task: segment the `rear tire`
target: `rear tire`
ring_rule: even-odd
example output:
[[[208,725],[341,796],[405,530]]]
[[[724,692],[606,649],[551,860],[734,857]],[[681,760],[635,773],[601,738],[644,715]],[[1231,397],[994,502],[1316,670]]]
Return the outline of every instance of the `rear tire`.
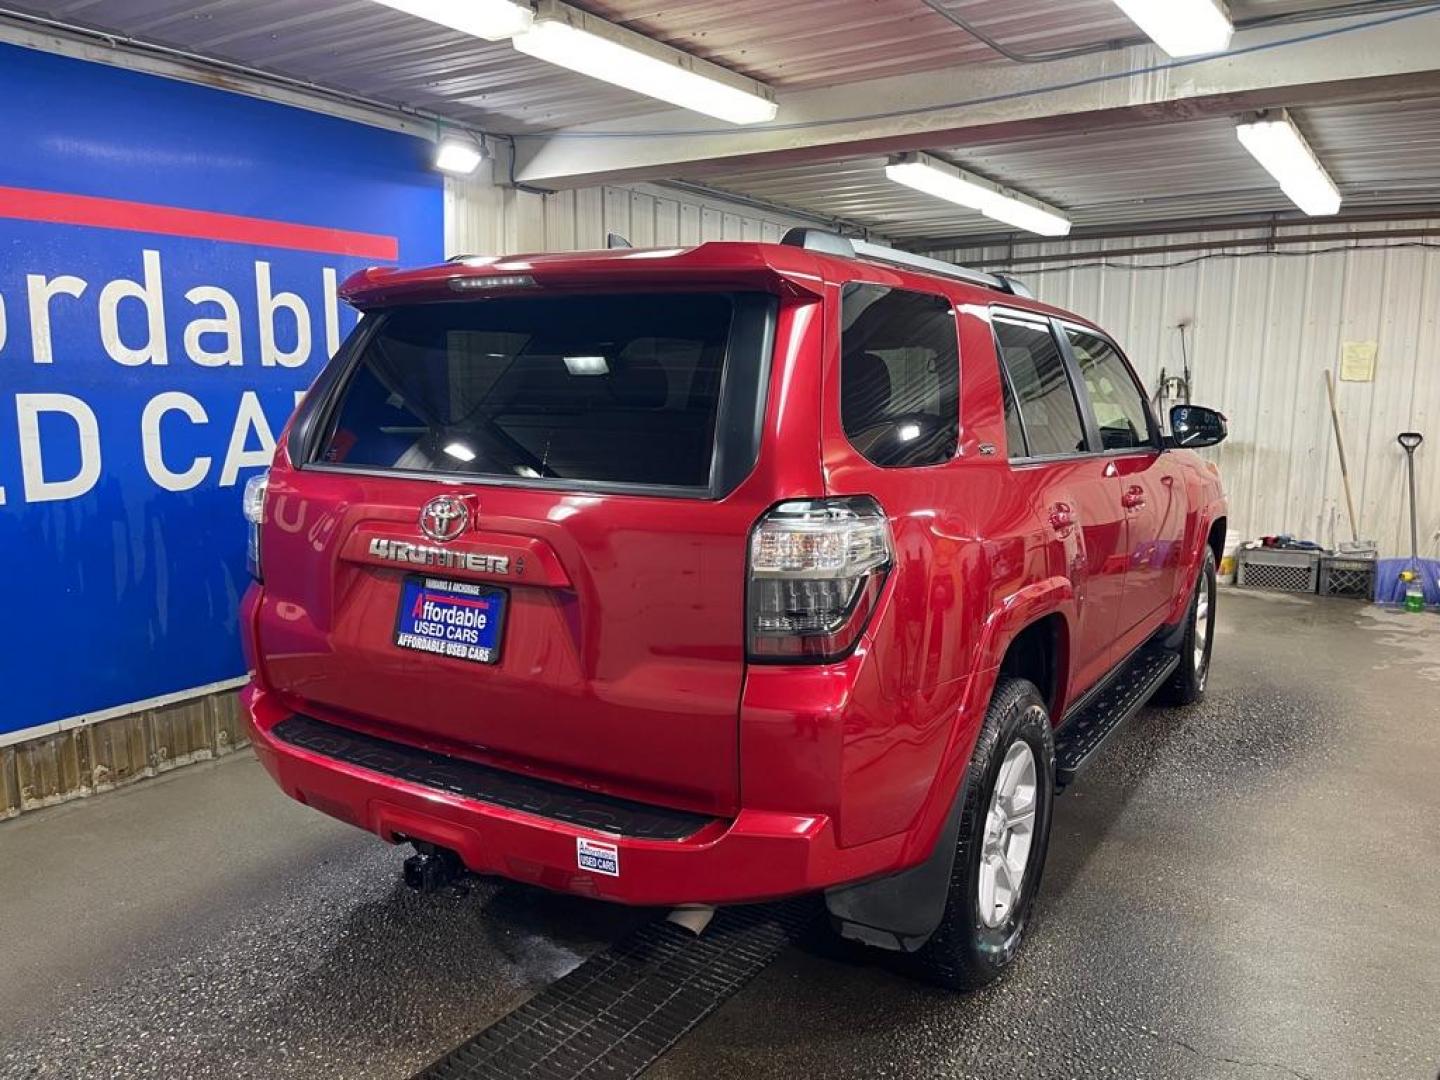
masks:
[[[939,928],[921,949],[905,958],[913,974],[952,990],[974,991],[992,982],[1011,966],[1023,939],[1040,882],[1049,838],[1054,790],[1054,743],[1048,710],[1036,687],[1027,680],[1002,676],[996,685],[964,782],[961,823],[945,911]]]
[[[1156,693],[1155,702],[1162,704],[1181,706],[1197,703],[1203,699],[1213,652],[1217,588],[1217,573],[1215,556],[1208,547],[1184,621],[1171,637],[1171,641],[1180,653],[1180,664],[1170,678]]]

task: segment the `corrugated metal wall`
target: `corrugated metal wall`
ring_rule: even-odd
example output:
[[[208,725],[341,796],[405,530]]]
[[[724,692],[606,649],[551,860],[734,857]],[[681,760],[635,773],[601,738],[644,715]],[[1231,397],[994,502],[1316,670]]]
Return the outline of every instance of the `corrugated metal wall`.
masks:
[[[1403,452],[1394,441],[1401,430],[1420,430],[1430,441],[1417,453],[1421,554],[1440,551],[1440,245],[1408,234],[1396,223],[1390,239],[1346,242],[1322,241],[1231,257],[1196,252],[1105,258],[1107,249],[1253,238],[1255,233],[1207,234],[1022,246],[1014,255],[1082,256],[1080,261],[1059,269],[1014,269],[1039,297],[1092,319],[1116,336],[1152,393],[1163,368],[1178,373],[1182,365],[1179,324],[1186,322],[1195,402],[1219,408],[1230,418],[1230,439],[1213,453],[1222,468],[1231,502],[1231,528],[1243,537],[1287,532],[1329,543],[1349,539],[1342,484],[1324,386],[1324,370],[1339,374],[1342,342],[1376,341],[1379,349],[1373,382],[1337,382],[1337,395],[1361,534],[1379,541],[1382,554],[1408,554],[1409,538]],[[962,263],[1013,257],[1006,249],[941,253]],[[1308,233],[1336,234],[1339,227],[1316,225]]]
[[[474,179],[447,181],[446,248],[449,254],[490,254],[604,248],[608,232],[624,236],[636,247],[689,245],[712,240],[754,240],[777,241],[787,228],[804,222],[718,199],[703,198],[649,185],[613,186],[561,191],[544,196],[495,185],[483,171]]]

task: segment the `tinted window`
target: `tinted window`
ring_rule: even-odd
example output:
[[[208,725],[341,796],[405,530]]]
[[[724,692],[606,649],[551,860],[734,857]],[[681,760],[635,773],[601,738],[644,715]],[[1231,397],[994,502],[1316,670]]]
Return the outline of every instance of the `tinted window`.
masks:
[[[721,379],[732,319],[733,299],[723,293],[516,298],[422,305],[390,311],[364,349],[318,456],[323,462],[395,470],[702,487],[709,482]]]
[[[958,444],[958,353],[955,318],[949,302],[939,297],[859,283],[845,288],[842,315],[842,350],[841,381],[843,427],[852,445],[871,462],[886,467],[934,465],[953,458]]]
[[[1050,456],[1084,451],[1086,447],[1083,425],[1059,347],[1048,326],[996,318],[994,324],[998,350],[1008,375],[1024,426],[1029,456]],[[1011,456],[1019,456],[1012,440]]]
[[[1096,336],[1071,329],[1066,330],[1095,415],[1103,448],[1108,450],[1132,448],[1151,444],[1148,411],[1143,397],[1125,363],[1113,346]]]
[[[1003,377],[1002,385],[1008,456],[1014,458],[1027,456],[1028,452],[1023,427],[1021,423],[1018,406],[1008,377]]]

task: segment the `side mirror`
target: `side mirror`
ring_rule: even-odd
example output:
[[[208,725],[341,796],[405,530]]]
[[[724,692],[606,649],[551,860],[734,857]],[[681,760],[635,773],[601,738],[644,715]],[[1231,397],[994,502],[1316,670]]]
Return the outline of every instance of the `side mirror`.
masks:
[[[1178,448],[1193,449],[1215,445],[1224,440],[1229,433],[1225,416],[1216,410],[1194,405],[1175,405],[1170,410],[1171,445]]]

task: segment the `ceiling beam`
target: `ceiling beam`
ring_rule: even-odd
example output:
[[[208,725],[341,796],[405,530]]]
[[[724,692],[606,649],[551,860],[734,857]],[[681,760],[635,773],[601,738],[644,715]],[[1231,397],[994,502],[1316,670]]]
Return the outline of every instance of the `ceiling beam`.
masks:
[[[1419,91],[1440,92],[1440,4],[1375,17],[1252,30],[1239,35],[1225,56],[1191,61],[1169,61],[1152,46],[1138,46],[1036,66],[989,63],[781,94],[778,123],[743,129],[705,122],[678,111],[588,125],[518,139],[518,180],[552,187],[675,177],[703,178],[709,170],[748,165],[767,167],[1007,140],[1278,107],[1385,98]]]
[[[1297,210],[1203,217],[1177,218],[1138,225],[1107,225],[1074,228],[1066,239],[1073,244],[1077,242],[1168,236],[1184,233],[1197,234],[1251,231],[1274,235],[1285,229],[1314,229],[1317,225],[1332,226],[1358,224],[1425,222],[1440,220],[1440,202],[1425,204],[1406,204],[1338,213],[1321,219],[1310,217]],[[1012,230],[1003,232],[950,234],[903,241],[904,248],[918,253],[947,252],[997,247],[1016,248],[1037,247],[1055,243],[1050,238],[1021,234]]]
[[[1135,258],[1169,254],[1204,252],[1225,252],[1237,248],[1275,249],[1293,245],[1340,244],[1363,250],[1362,242],[1381,241],[1408,243],[1416,239],[1427,242],[1432,237],[1440,237],[1440,228],[1416,227],[1402,230],[1388,229],[1323,231],[1302,235],[1258,236],[1100,249],[1028,256],[1005,256],[965,260],[967,267],[1005,270],[1069,265],[1079,263],[1103,263],[1116,258]]]

